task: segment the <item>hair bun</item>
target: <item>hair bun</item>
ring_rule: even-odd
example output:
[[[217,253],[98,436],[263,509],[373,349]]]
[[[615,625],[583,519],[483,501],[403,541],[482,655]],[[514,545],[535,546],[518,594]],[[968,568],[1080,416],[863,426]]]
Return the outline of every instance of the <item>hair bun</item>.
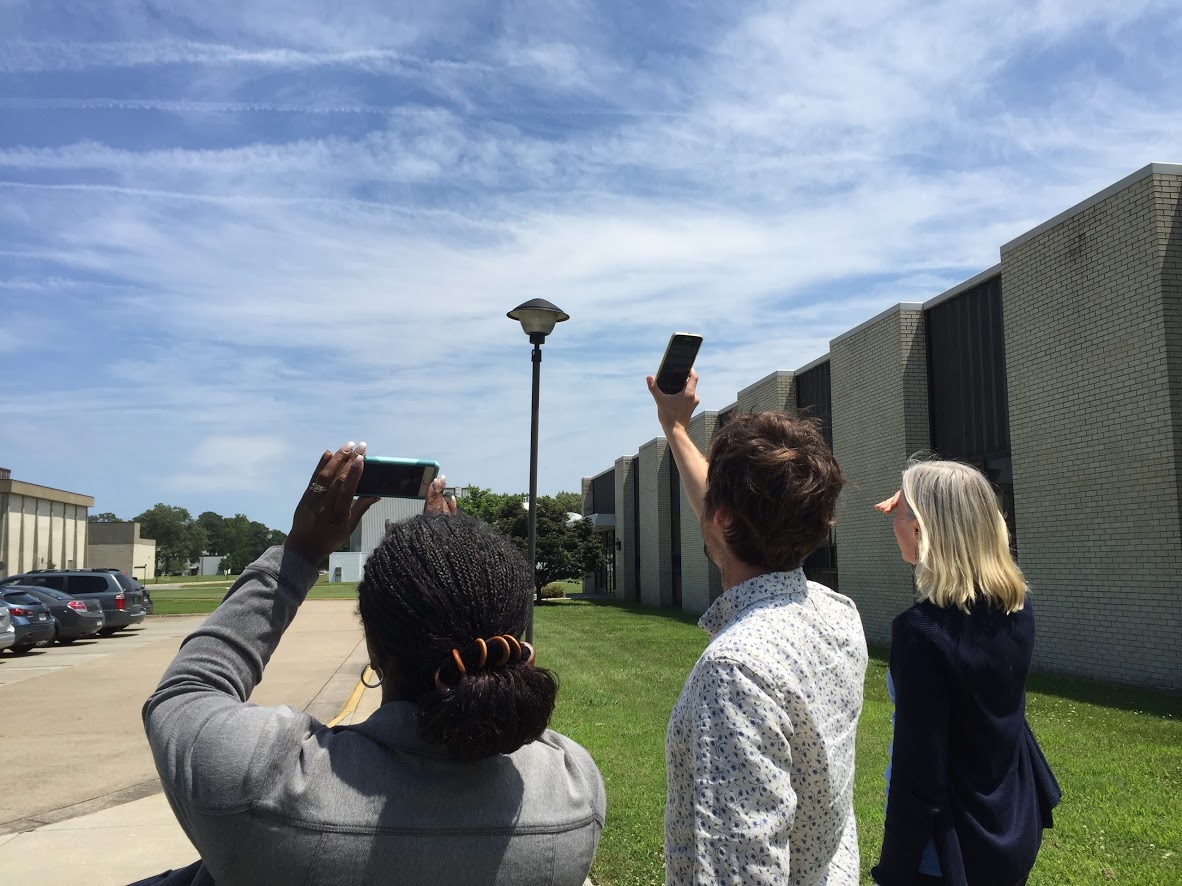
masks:
[[[419,699],[421,732],[427,740],[446,747],[452,756],[465,760],[477,760],[500,754],[509,754],[542,735],[553,711],[557,692],[557,680],[551,672],[519,661],[498,668],[481,670],[463,675],[454,683],[427,693]]]

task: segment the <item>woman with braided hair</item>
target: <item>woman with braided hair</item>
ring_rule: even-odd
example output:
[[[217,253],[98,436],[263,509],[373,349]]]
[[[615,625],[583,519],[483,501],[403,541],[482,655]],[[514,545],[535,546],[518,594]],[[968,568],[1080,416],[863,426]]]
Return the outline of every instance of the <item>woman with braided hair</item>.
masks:
[[[598,770],[584,748],[547,728],[558,688],[554,677],[538,665],[534,648],[523,640],[533,587],[529,566],[508,540],[443,500],[441,481],[432,485],[424,515],[392,526],[367,562],[358,597],[371,670],[381,688],[382,704],[364,723],[330,728],[291,707],[265,708],[247,701],[280,639],[318,575],[317,566],[348,537],[374,500],[353,497],[363,468],[364,444],[325,453],[296,510],[290,535],[244,571],[216,611],[186,641],[143,710],[146,729],[166,796],[202,859],[189,867],[141,882],[157,884],[549,884],[583,884],[604,822],[604,789]]]

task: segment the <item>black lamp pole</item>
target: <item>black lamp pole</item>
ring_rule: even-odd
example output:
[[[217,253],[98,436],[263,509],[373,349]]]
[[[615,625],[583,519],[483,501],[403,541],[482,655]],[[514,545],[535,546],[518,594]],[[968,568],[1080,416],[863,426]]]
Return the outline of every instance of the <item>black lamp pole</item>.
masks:
[[[535,594],[529,613],[526,632],[526,642],[533,642],[533,609],[541,600],[541,589],[538,585],[536,571],[536,519],[540,386],[541,346],[557,322],[565,321],[570,317],[551,303],[542,299],[533,299],[508,312],[508,317],[519,321],[533,346],[532,359],[531,444],[530,453],[530,477],[528,513],[527,552]]]
[[[535,597],[534,606],[541,603],[541,591],[538,585],[536,574],[536,515],[539,427],[540,373],[542,357],[541,346],[544,336],[535,333],[530,335],[530,340],[533,345],[532,360],[532,391],[530,469],[527,544],[527,558],[530,564],[532,581],[534,581]],[[533,607],[531,607],[527,631],[527,641],[532,643],[533,625]]]

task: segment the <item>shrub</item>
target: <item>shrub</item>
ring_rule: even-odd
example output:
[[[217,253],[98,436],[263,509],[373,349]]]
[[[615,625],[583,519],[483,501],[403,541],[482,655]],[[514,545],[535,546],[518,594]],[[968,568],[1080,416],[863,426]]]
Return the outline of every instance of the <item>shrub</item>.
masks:
[[[565,589],[561,584],[555,583],[546,584],[542,589],[542,599],[548,599],[565,598]]]

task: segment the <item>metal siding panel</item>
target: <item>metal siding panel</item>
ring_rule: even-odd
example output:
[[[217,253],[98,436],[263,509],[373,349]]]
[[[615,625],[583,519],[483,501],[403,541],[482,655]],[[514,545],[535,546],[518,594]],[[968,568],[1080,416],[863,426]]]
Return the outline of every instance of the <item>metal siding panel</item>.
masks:
[[[831,377],[830,363],[826,361],[796,377],[796,399],[797,411],[819,420],[821,427],[821,433],[831,450],[833,445],[832,430]]]
[[[933,447],[942,457],[977,462],[988,456],[1001,456],[1009,453],[1008,406],[1001,310],[1000,277],[994,277],[925,311],[928,336],[930,411]]]
[[[614,514],[615,510],[615,472],[612,470],[592,480],[592,493],[593,513]]]

